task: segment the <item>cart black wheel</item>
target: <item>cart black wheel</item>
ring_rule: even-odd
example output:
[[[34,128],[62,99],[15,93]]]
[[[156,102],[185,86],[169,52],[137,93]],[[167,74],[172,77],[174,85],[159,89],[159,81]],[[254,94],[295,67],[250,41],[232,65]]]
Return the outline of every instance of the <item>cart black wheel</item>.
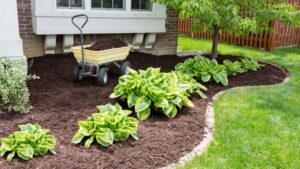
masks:
[[[73,74],[72,78],[73,82],[78,82],[82,81],[84,76],[83,76],[82,72],[83,74],[83,70],[81,66],[79,65],[77,65],[74,67]]]
[[[121,75],[128,75],[129,73],[128,67],[129,68],[133,67],[132,66],[130,62],[126,61],[122,63],[120,67],[120,71]]]
[[[108,68],[106,67],[101,67],[100,69],[99,67],[98,78],[97,76],[97,81],[100,86],[106,86],[108,83]]]

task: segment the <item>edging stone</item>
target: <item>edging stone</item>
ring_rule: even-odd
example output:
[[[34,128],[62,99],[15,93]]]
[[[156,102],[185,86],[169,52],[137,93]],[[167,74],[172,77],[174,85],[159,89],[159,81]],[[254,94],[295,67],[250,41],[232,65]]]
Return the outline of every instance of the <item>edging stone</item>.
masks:
[[[220,92],[213,96],[211,101],[208,102],[206,109],[206,113],[205,126],[206,124],[204,138],[199,145],[198,145],[189,153],[179,159],[178,163],[174,163],[169,165],[165,167],[159,168],[162,169],[175,169],[178,167],[182,167],[188,162],[189,162],[195,158],[195,157],[203,155],[212,141],[213,141],[213,137],[215,124],[214,117],[214,102],[222,95],[223,95],[226,90]],[[287,72],[287,76],[283,82],[279,84],[284,84],[288,83],[290,80],[290,76],[288,72],[283,68],[277,65],[270,63],[266,63],[272,65],[284,71],[285,72]],[[229,89],[230,90],[241,88],[250,87],[254,87],[252,86],[240,86],[242,87],[237,87]],[[271,85],[262,85],[258,87],[269,86],[273,86]],[[278,85],[278,84],[274,84],[274,85]]]
[[[214,126],[214,111],[213,102],[217,100],[219,96],[220,96],[224,93],[223,91],[218,93],[212,98],[212,100],[208,102],[208,104],[206,108],[205,131],[204,137],[200,144],[195,147],[191,152],[180,158],[178,163],[175,164],[175,163],[162,168],[160,169],[174,169],[178,167],[184,166],[185,164],[193,159],[197,156],[199,156],[203,154],[207,149],[209,145],[212,141],[213,140]]]
[[[184,57],[193,56],[202,55],[205,53],[202,51],[184,51],[182,52],[178,52],[177,55],[179,57]]]

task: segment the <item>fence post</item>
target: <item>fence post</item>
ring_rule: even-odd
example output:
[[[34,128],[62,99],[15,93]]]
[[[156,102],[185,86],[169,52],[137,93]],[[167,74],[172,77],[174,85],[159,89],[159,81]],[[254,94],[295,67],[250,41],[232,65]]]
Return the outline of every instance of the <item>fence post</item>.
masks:
[[[278,21],[271,21],[270,26],[269,36],[268,41],[268,45],[267,50],[272,51],[275,49],[276,45],[276,30],[277,28],[276,24],[277,26],[276,22]]]

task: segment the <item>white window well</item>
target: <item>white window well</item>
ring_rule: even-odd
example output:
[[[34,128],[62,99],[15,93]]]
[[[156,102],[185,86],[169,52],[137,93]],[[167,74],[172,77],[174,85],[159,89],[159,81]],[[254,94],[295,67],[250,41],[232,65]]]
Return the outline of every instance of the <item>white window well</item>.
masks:
[[[61,8],[74,9],[83,9],[84,7],[84,2],[85,4],[84,0],[57,0],[57,8]]]
[[[121,10],[119,9],[123,10],[125,5],[125,0],[91,0],[91,8],[94,9],[114,9]]]
[[[132,0],[131,3],[132,10],[137,11],[151,11],[152,9],[152,7],[151,0]]]

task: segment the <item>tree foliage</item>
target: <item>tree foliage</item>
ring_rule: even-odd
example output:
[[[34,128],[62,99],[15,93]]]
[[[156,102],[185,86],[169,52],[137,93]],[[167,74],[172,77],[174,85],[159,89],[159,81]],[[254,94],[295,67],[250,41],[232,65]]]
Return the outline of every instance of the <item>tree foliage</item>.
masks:
[[[269,22],[273,20],[277,20],[293,25],[300,25],[300,13],[294,5],[288,4],[286,0],[152,0],[155,2],[165,5],[166,7],[176,9],[179,13],[181,18],[192,18],[197,22],[202,24],[195,26],[199,29],[203,29],[217,34],[221,31],[224,31],[237,34],[244,34],[250,32],[258,32],[269,29]]]

